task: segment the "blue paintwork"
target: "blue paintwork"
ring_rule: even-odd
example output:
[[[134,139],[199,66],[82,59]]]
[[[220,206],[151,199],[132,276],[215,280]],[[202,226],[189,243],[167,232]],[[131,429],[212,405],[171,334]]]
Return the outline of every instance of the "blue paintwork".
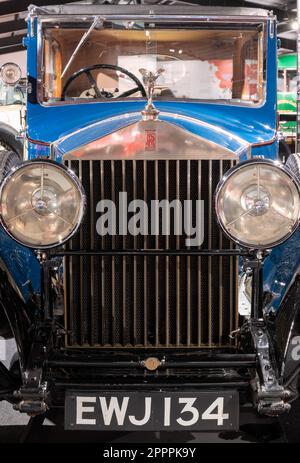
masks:
[[[161,111],[191,117],[202,121],[222,129],[230,134],[236,135],[249,143],[264,141],[274,138],[276,129],[275,120],[275,100],[273,108],[267,103],[259,108],[226,105],[206,103],[156,102],[156,107]],[[145,101],[131,102],[102,102],[76,105],[71,103],[65,106],[43,106],[39,104],[28,104],[28,134],[31,139],[52,142],[81,128],[102,120],[129,113],[141,112],[145,105]],[[210,134],[214,142],[214,135]],[[274,120],[269,116],[273,114]]]
[[[269,257],[265,260],[264,267],[264,291],[273,292],[273,298],[266,308],[269,310],[273,310],[277,311],[279,308],[284,295],[293,281],[300,268],[300,248],[299,244],[300,240],[300,229],[299,227],[291,238],[283,244],[274,248]]]
[[[10,238],[4,230],[4,229],[0,227],[0,238],[1,260],[5,265],[14,281],[16,282],[25,300],[29,297],[31,291],[38,293],[40,292],[40,264],[31,250],[17,243]]]
[[[262,105],[256,107],[188,101],[156,102],[157,109],[169,115],[161,115],[162,119],[174,123],[187,130],[228,148],[240,154],[245,152],[245,147],[250,144],[272,140],[276,135],[276,88],[277,82],[276,35],[272,39],[268,33],[266,62],[267,70],[266,99]],[[30,98],[27,104],[27,134],[31,139],[49,143],[57,142],[61,153],[107,134],[137,120],[140,112],[145,105],[145,101],[124,101],[95,102],[52,106],[42,105]],[[278,308],[284,291],[300,262],[300,251],[297,246],[300,230],[287,243],[274,249],[265,263],[265,289],[276,292],[276,299],[273,305]],[[23,293],[26,297],[26,287],[23,288],[25,272],[17,267],[17,257],[12,259],[11,255],[21,256],[27,274],[34,283],[34,289],[39,290],[39,265],[33,252],[17,245],[0,230],[1,254]],[[35,19],[35,37],[28,36],[25,41],[28,48],[28,76],[31,82],[35,83],[37,78],[37,24]],[[252,155],[276,159],[279,145],[275,142],[265,146],[252,148]],[[49,147],[29,142],[29,158],[49,155]],[[195,121],[187,121],[181,116],[192,118]],[[74,132],[83,129],[79,135]],[[176,119],[172,116],[176,114]]]

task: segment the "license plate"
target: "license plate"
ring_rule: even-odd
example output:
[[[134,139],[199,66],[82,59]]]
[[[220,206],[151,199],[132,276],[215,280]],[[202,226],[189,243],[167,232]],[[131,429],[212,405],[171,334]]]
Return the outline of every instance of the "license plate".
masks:
[[[179,392],[159,391],[143,392],[137,391],[133,392],[95,391],[83,392],[67,391],[65,402],[65,429],[72,430],[120,430],[125,431],[142,430],[153,431],[194,430],[205,431],[238,430],[239,426],[239,396],[237,391],[208,392]]]

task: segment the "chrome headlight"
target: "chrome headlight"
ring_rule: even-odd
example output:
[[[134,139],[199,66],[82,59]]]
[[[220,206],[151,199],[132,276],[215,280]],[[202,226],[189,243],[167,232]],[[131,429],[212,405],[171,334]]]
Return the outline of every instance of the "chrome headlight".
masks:
[[[296,229],[299,223],[300,211],[300,193],[298,181],[291,172],[281,164],[268,160],[257,159],[242,163],[228,171],[217,187],[215,199],[215,205],[218,222],[226,235],[235,242],[246,247],[258,249],[269,248],[281,243],[290,237]]]
[[[4,83],[8,85],[13,86],[17,84],[21,78],[21,70],[19,66],[17,64],[13,63],[5,63],[0,69],[0,74],[2,79]]]
[[[40,249],[49,248],[62,244],[76,232],[82,220],[85,204],[85,196],[81,185],[75,174],[55,162],[37,160],[21,164],[12,170],[1,185],[0,192],[1,223],[9,235],[20,243],[29,247]]]

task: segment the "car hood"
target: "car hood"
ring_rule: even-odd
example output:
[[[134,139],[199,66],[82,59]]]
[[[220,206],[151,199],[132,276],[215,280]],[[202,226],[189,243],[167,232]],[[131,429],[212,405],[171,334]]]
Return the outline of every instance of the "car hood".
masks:
[[[99,121],[76,131],[56,141],[54,147],[57,158],[70,159],[98,159],[151,158],[155,153],[160,159],[177,158],[183,157],[193,159],[237,159],[246,154],[250,144],[238,136],[207,122],[186,116],[180,116],[166,112],[162,112],[157,120],[143,120],[140,113],[136,112]]]

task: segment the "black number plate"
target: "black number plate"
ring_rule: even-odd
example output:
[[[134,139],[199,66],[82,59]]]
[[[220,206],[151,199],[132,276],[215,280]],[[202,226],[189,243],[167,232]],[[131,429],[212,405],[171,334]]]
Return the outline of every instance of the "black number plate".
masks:
[[[133,430],[164,431],[183,430],[215,431],[226,430],[238,430],[239,424],[239,396],[237,391],[207,392],[172,392],[166,391],[136,392],[92,391],[88,392],[68,391],[66,395],[65,406],[65,428],[69,430],[120,430],[124,431]]]

